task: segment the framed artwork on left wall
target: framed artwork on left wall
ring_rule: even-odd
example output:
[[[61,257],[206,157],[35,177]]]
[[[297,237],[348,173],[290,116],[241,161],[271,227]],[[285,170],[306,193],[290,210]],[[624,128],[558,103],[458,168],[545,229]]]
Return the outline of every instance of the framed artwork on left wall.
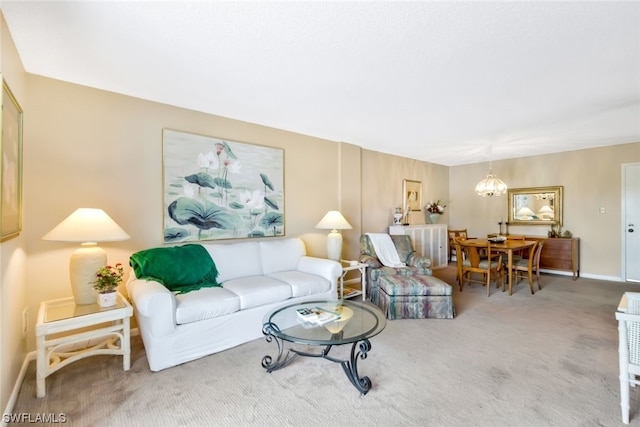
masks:
[[[0,193],[1,231],[0,242],[19,236],[22,226],[22,110],[13,94],[4,80],[2,79],[3,92],[2,97],[2,113],[1,122],[2,130],[0,144],[0,169],[1,173],[0,182]]]
[[[163,129],[163,184],[164,188],[163,221],[164,243],[211,240],[285,236],[284,220],[284,149],[239,142],[167,129]]]

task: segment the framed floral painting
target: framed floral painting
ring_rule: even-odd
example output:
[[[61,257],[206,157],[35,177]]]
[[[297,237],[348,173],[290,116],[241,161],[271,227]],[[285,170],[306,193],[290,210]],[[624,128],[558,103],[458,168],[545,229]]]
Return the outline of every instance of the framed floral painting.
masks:
[[[285,236],[284,214],[284,149],[251,144],[172,130],[164,128],[163,133],[163,221],[164,243],[211,240]]]
[[[8,240],[19,235],[22,227],[22,118],[23,112],[16,99],[7,84],[3,80],[2,107],[2,130],[0,146],[1,176],[0,180],[1,218],[1,234],[0,241]]]

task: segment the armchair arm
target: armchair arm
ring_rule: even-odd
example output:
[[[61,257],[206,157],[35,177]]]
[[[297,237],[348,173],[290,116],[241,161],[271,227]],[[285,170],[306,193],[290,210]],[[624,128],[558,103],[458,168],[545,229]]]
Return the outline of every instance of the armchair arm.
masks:
[[[423,268],[429,269],[430,268],[432,263],[430,258],[413,253],[409,256],[408,261],[408,265],[412,267]]]
[[[374,257],[369,255],[361,254],[359,260],[362,263],[367,264],[368,270],[380,268],[383,266],[378,259]]]

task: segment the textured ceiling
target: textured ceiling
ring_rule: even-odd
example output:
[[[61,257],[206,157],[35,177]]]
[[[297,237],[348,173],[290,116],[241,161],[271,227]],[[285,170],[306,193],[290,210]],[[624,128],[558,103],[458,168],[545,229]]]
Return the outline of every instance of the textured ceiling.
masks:
[[[587,1],[449,2],[364,2],[316,1],[156,2],[2,1],[1,7],[27,72],[163,103],[347,143],[373,150],[446,165],[455,165],[640,141],[640,2]]]

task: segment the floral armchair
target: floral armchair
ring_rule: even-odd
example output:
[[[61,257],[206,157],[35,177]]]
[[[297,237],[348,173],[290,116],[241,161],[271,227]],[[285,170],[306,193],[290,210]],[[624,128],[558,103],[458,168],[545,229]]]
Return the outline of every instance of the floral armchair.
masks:
[[[360,262],[368,265],[367,274],[367,293],[372,303],[377,304],[378,294],[378,280],[381,276],[388,275],[403,275],[407,276],[418,275],[432,275],[431,264],[431,259],[423,256],[417,255],[413,248],[410,236],[406,235],[392,235],[391,238],[395,246],[401,261],[405,263],[407,267],[394,268],[385,266],[381,263],[376,254],[372,243],[369,237],[365,234],[360,236]]]

